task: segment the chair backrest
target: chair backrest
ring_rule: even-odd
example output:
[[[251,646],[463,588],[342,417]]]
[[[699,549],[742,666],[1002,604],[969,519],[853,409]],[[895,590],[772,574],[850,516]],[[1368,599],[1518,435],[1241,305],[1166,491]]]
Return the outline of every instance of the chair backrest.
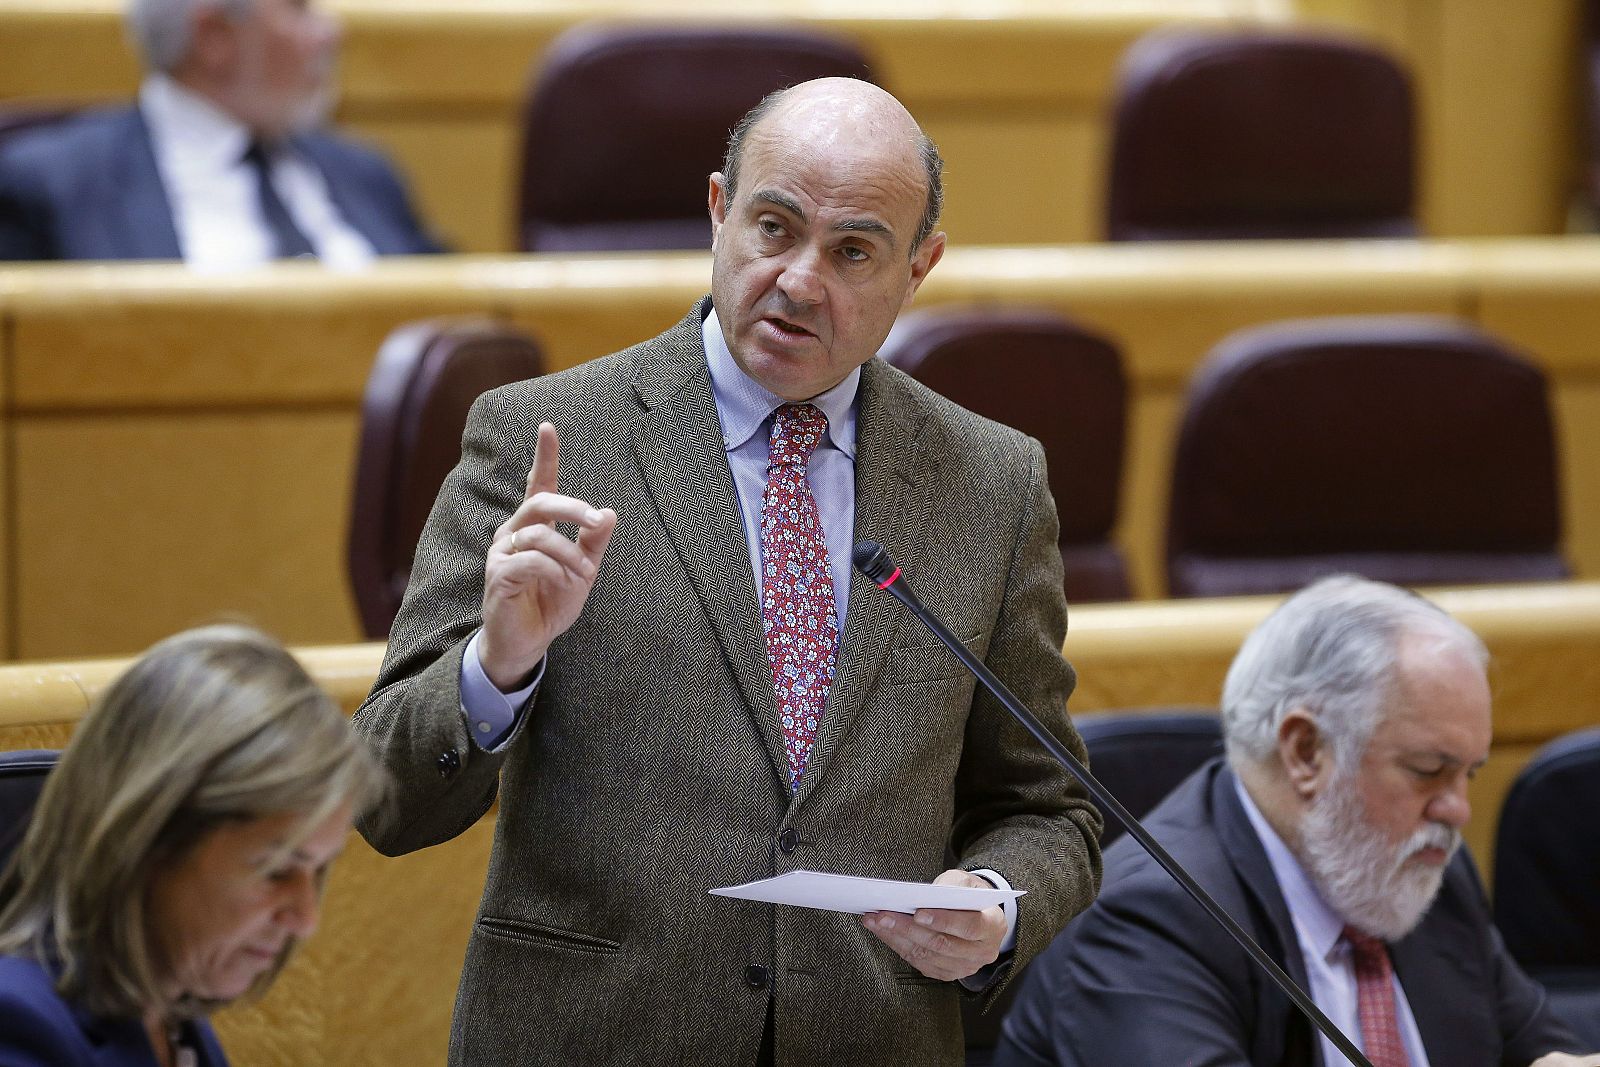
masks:
[[[937,308],[903,315],[880,351],[883,358],[939,393],[974,412],[1035,436],[1046,450],[1050,488],[1059,508],[1066,595],[1071,602],[1126,599],[1130,594],[1125,564],[1111,537],[1119,507],[1127,389],[1119,350],[1109,341],[1051,312],[1018,308]]]
[[[650,26],[582,25],[561,34],[547,50],[525,102],[518,241],[523,251],[709,249],[708,176],[720,168],[729,131],[745,113],[771,91],[820,76],[871,78],[867,59],[854,44],[827,35],[785,27]]]
[[[1193,771],[1223,752],[1220,719],[1215,710],[1189,709],[1183,710],[1132,711],[1077,715],[1072,719],[1088,749],[1090,772],[1137,818],[1142,818]],[[1104,848],[1127,831],[1117,820],[1102,810],[1106,821],[1101,841]]]
[[[1405,585],[1557,580],[1570,574],[1560,550],[1559,479],[1546,382],[1541,370],[1494,338],[1454,320],[1415,316],[1358,316],[1294,321],[1242,331],[1222,341],[1194,375],[1178,435],[1167,526],[1168,593],[1176,598],[1292,591],[1323,575],[1344,571]]]
[[[420,534],[442,482],[459,459],[461,436],[471,404],[483,392],[545,373],[542,352],[534,338],[504,324],[488,320],[435,319],[400,326],[385,339],[369,376],[364,397],[347,558],[350,577],[366,637],[386,638],[404,593]]]
[[[1407,72],[1386,54],[1362,42],[1320,33],[1264,31],[1230,32],[1172,29],[1147,34],[1127,50],[1119,75],[1109,179],[1107,236],[1113,240],[1415,236],[1413,92]]]
[[[1600,973],[1600,823],[1592,816],[1600,807],[1600,727],[1571,734],[1542,747],[1520,771],[1503,801],[1496,835],[1493,901],[1496,921],[1509,951],[1526,968],[1590,968]]]
[[[0,752],[0,870],[4,870],[11,856],[21,841],[45,780],[59,757],[59,752],[52,750],[20,750]]]

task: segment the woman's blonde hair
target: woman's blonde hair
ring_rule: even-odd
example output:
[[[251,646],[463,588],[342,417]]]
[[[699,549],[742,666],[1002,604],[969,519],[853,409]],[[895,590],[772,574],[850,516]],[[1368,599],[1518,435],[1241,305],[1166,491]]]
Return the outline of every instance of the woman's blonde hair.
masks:
[[[0,882],[0,953],[29,955],[54,970],[61,995],[99,1015],[137,1018],[155,1009],[173,1018],[202,1014],[218,1005],[187,997],[174,1004],[162,991],[163,964],[149,917],[149,891],[155,874],[179,860],[211,831],[228,822],[282,814],[298,815],[306,836],[347,803],[357,814],[381,800],[384,773],[336,705],[275,640],[244,626],[214,626],[181,633],[154,646],[112,684],[82,722],[47,781],[22,843]],[[269,985],[289,956],[293,944],[246,995],[257,995]]]

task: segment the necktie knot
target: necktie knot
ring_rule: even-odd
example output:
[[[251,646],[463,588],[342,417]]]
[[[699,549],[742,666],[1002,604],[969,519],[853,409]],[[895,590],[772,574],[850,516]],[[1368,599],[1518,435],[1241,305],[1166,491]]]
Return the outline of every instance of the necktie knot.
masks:
[[[784,404],[775,410],[768,464],[806,466],[810,457],[823,441],[827,428],[827,417],[813,404]]]
[[[1343,928],[1342,936],[1351,947],[1353,958],[1358,969],[1367,968],[1387,973],[1390,968],[1390,959],[1386,943],[1381,939],[1364,933],[1348,925]]]

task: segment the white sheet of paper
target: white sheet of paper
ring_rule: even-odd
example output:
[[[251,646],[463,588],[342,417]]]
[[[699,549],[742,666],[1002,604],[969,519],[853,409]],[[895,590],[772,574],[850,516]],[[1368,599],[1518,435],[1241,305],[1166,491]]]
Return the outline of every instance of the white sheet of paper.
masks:
[[[800,870],[775,877],[735,886],[711,889],[709,893],[728,897],[859,914],[879,910],[910,913],[920,908],[934,908],[975,911],[1022,896],[1026,891],[937,885],[832,874]]]

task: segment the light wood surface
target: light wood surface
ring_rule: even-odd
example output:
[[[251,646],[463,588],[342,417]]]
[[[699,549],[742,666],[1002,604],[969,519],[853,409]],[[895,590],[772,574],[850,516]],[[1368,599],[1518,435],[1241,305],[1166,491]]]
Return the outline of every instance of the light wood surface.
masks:
[[[380,857],[353,834],[330,882],[321,928],[261,1005],[225,1011],[218,1023],[233,1062],[258,1067],[371,1067],[443,1063],[452,1000],[488,859],[493,827],[492,815],[452,842],[398,859]],[[1478,631],[1491,649],[1496,724],[1491,759],[1472,784],[1468,844],[1487,871],[1491,867],[1495,818],[1510,781],[1536,748],[1556,736],[1600,721],[1600,582],[1442,591],[1433,599]],[[1165,705],[1216,706],[1224,672],[1244,635],[1279,601],[1275,597],[1082,607],[1073,610],[1065,652],[1079,672],[1079,687],[1070,704],[1075,713]],[[126,659],[22,664],[0,667],[0,750],[62,746],[94,697],[126,666]],[[381,644],[302,648],[295,654],[346,709],[352,711],[368,690],[382,655]]]
[[[870,55],[884,84],[903,98],[949,159],[948,229],[957,242],[996,244],[1076,242],[1099,238],[1115,68],[1128,43],[1153,28],[1178,23],[1240,28],[1297,24],[1323,26],[1379,41],[1407,62],[1416,73],[1421,113],[1420,215],[1434,236],[1543,234],[1562,230],[1575,173],[1577,0],[1146,0],[945,0],[941,2],[813,0],[779,4],[694,0],[667,7],[645,0],[324,0],[345,26],[338,120],[387,149],[412,179],[425,214],[464,252],[511,250],[521,97],[545,48],[560,31],[585,20],[674,22],[735,19],[809,26],[855,39]],[[100,102],[128,99],[138,81],[137,65],[123,41],[119,0],[0,0],[0,40],[7,41],[7,62],[0,66],[0,98]]]
[[[680,318],[710,283],[707,254],[677,254],[388,261],[369,273],[337,276],[295,263],[224,278],[200,278],[174,266],[49,265],[0,269],[0,451],[10,458],[0,471],[0,655],[14,659],[131,652],[176,629],[239,612],[295,642],[342,642],[360,636],[344,573],[344,541],[361,391],[376,349],[390,328],[414,318],[447,313],[491,313],[539,336],[553,368],[565,368],[652,336]],[[1566,548],[1581,576],[1600,578],[1600,345],[1600,238],[1510,240],[952,249],[920,293],[918,303],[1032,304],[1061,311],[1117,341],[1124,353],[1132,395],[1118,542],[1128,556],[1137,593],[1159,597],[1169,462],[1188,376],[1209,349],[1233,330],[1286,317],[1381,312],[1453,314],[1480,323],[1525,351],[1550,373],[1562,456]]]

